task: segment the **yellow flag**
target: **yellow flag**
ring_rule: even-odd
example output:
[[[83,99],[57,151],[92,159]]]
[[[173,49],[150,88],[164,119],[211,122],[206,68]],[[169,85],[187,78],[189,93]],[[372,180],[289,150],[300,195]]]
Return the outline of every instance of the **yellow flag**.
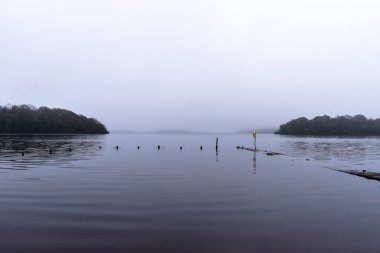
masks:
[[[252,134],[255,139],[256,137],[256,131],[253,131]]]

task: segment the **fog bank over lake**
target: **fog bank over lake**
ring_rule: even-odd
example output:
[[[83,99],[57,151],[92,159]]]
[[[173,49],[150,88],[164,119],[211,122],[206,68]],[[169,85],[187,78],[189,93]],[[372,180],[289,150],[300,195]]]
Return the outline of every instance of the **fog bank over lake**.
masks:
[[[312,117],[326,114],[331,116],[363,114],[377,119],[380,103],[378,99],[380,74],[378,65],[380,57],[379,2],[367,0],[360,1],[324,0],[307,2],[298,0],[280,1],[274,0],[264,1],[181,1],[167,0],[111,1],[91,0],[73,1],[5,0],[0,2],[0,104],[28,104],[64,108],[98,119],[110,129],[125,129],[135,131],[153,131],[161,129],[187,129],[193,131],[220,132],[231,132],[253,128],[275,128],[291,119],[301,116]]]

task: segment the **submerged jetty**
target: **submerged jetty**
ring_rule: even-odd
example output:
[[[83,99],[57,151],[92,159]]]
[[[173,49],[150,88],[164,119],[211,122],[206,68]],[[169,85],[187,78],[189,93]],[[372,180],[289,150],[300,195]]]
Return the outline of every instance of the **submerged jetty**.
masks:
[[[367,179],[380,181],[380,173],[367,171],[365,170],[349,170],[335,169],[331,169],[340,172],[365,178]]]
[[[237,146],[237,149],[247,150],[249,151],[256,152],[260,152],[264,153],[269,156],[278,155],[285,155],[285,154],[277,152],[266,150],[254,148],[249,148],[241,146]]]

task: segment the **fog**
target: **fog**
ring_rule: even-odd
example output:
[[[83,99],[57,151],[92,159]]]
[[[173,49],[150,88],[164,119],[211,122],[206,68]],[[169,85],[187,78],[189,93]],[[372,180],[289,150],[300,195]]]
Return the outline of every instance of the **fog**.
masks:
[[[380,71],[380,1],[319,0],[313,1],[300,0],[276,1],[236,0],[232,1],[216,0],[189,1],[169,0],[67,0],[63,1],[13,0],[0,0],[0,104],[30,104],[41,106],[65,108],[81,114],[99,119],[111,130],[121,130],[146,131],[164,129],[186,129],[196,131],[231,132],[245,129],[275,127],[293,118],[301,116],[363,114],[369,117],[379,117]]]

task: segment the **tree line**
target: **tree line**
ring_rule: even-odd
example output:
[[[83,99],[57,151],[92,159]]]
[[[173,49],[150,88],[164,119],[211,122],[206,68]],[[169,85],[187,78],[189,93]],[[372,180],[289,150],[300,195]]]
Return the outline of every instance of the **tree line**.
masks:
[[[9,105],[5,106],[0,106],[0,133],[7,134],[107,134],[108,132],[105,126],[97,120],[93,118],[88,118],[82,115],[75,114],[74,112],[68,110],[55,108],[51,109],[47,107],[41,107],[37,108],[31,105]]]
[[[274,134],[291,135],[316,135],[339,136],[380,136],[380,119],[375,119],[367,118],[363,115],[347,116],[339,116],[332,118],[326,115],[323,116],[319,116],[309,120],[308,118],[302,117],[290,121],[285,124],[281,125],[279,130]]]

